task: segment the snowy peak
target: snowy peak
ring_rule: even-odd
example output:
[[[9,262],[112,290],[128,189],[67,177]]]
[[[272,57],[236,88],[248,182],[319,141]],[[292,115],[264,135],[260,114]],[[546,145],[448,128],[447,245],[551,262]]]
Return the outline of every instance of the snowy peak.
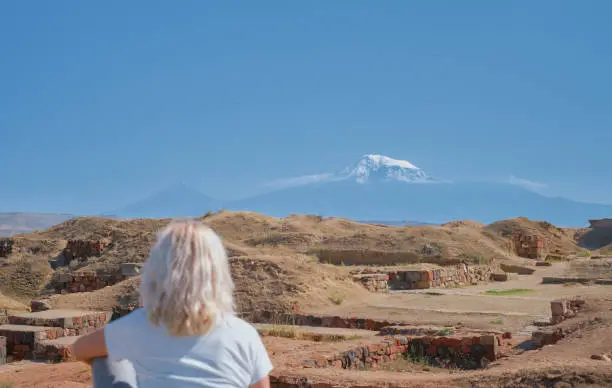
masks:
[[[373,154],[365,154],[361,159],[358,164],[366,164],[379,167],[384,166],[394,167],[398,167],[412,169],[419,169],[409,162],[404,160],[399,160],[388,157],[383,155]]]
[[[424,171],[407,161],[394,159],[386,156],[375,154],[365,154],[357,163],[342,170],[339,174],[343,179],[354,179],[359,183],[363,183],[393,181],[398,181],[411,183],[428,182],[434,181],[434,179],[428,176]]]

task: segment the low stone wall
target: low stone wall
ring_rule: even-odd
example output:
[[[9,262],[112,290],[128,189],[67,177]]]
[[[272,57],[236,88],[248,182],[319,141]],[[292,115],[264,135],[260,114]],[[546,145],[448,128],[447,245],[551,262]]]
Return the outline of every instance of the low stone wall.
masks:
[[[412,252],[390,252],[370,250],[334,250],[319,249],[309,252],[317,255],[319,262],[337,265],[390,265],[413,264],[420,262],[420,256]]]
[[[493,270],[490,266],[469,266],[465,264],[454,265],[454,266],[430,269],[412,270],[395,269],[391,270],[387,269],[375,269],[369,268],[351,271],[354,280],[358,282],[371,291],[382,292],[389,290],[421,289],[438,288],[449,288],[467,285],[474,285],[491,281]]]
[[[81,272],[63,272],[55,273],[51,281],[47,287],[53,289],[56,293],[67,294],[65,293],[88,292],[93,291],[116,284],[131,277],[140,275],[141,264],[131,263],[123,263],[119,271],[111,273]]]
[[[0,365],[3,365],[7,363],[7,338],[3,336],[0,336]]]
[[[383,363],[402,357],[423,361],[438,367],[455,367],[463,369],[477,369],[485,366],[489,362],[496,360],[499,356],[499,348],[502,344],[502,336],[484,335],[482,336],[454,337],[433,337],[429,336],[416,338],[397,336],[385,339],[383,343],[366,345],[328,357],[304,360],[302,366],[313,368],[323,368],[327,367],[349,369],[372,369]]]
[[[243,313],[242,318],[250,322],[255,323],[281,324],[318,327],[337,328],[348,328],[378,331],[387,326],[405,326],[409,323],[398,321],[380,321],[367,318],[332,316],[318,316],[302,314],[293,314],[281,313],[270,311],[255,311],[248,313]]]
[[[510,264],[500,263],[500,268],[505,272],[509,273],[513,273],[521,275],[530,275],[534,273],[536,268],[532,268],[524,266]]]
[[[36,317],[26,317],[9,315],[8,319],[8,323],[14,325],[22,325],[39,326],[59,328],[70,329],[83,329],[94,328],[92,329],[103,327],[110,320],[112,313],[108,312],[94,312],[83,315],[71,317],[46,318]],[[76,330],[73,334],[65,334],[68,335],[78,335]]]
[[[83,292],[91,292],[117,283],[128,278],[118,273],[108,274],[103,274],[84,272],[75,272],[73,273],[55,273],[51,281],[50,288],[54,289],[56,293],[60,294]]]

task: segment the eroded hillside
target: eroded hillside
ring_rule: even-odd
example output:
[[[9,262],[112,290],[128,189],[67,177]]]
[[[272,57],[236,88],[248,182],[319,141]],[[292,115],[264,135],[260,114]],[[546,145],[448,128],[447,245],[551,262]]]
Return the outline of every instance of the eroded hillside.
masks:
[[[344,219],[296,215],[281,219],[248,212],[222,212],[198,219],[221,235],[228,251],[237,288],[236,293],[238,307],[242,310],[266,309],[287,310],[296,306],[331,305],[345,299],[356,299],[369,292],[351,278],[352,264],[362,266],[417,265],[423,263],[446,265],[461,263],[484,265],[495,261],[516,259],[512,249],[512,234],[517,233],[536,234],[550,240],[552,249],[563,254],[574,254],[581,251],[569,233],[544,222],[536,222],[521,218],[497,222],[486,226],[468,221],[453,222],[440,226],[419,226],[397,227],[360,223]],[[12,253],[3,260],[0,276],[0,289],[5,295],[25,303],[44,294],[47,284],[56,272],[84,273],[110,273],[119,271],[122,263],[144,263],[158,232],[170,219],[115,220],[96,217],[82,217],[69,220],[44,231],[14,236]],[[55,295],[51,299],[55,304],[107,309],[113,305],[137,301],[137,278],[97,290],[65,295]],[[70,266],[51,270],[47,260],[59,257],[68,240],[106,241],[107,245],[100,255],[73,261]]]

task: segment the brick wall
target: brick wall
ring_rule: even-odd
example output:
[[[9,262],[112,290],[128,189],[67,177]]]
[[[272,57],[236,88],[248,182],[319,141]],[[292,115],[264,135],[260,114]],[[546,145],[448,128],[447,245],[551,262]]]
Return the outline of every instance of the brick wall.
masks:
[[[513,242],[514,248],[516,255],[521,257],[533,259],[540,259],[545,257],[547,252],[547,245],[546,241],[542,238],[538,236],[534,235],[527,235],[520,233],[515,233],[513,237]]]
[[[97,256],[101,256],[104,250],[108,245],[108,240],[68,240],[67,244],[63,252],[65,258],[69,262],[74,259],[80,259]]]

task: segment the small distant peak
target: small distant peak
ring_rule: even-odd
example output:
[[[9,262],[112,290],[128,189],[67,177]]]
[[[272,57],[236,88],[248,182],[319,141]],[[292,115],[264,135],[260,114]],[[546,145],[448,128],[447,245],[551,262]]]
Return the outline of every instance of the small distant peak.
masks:
[[[405,160],[400,160],[391,158],[383,155],[377,154],[365,154],[361,159],[362,162],[370,162],[376,167],[385,166],[392,167],[392,166],[410,169],[419,169],[415,165]]]

